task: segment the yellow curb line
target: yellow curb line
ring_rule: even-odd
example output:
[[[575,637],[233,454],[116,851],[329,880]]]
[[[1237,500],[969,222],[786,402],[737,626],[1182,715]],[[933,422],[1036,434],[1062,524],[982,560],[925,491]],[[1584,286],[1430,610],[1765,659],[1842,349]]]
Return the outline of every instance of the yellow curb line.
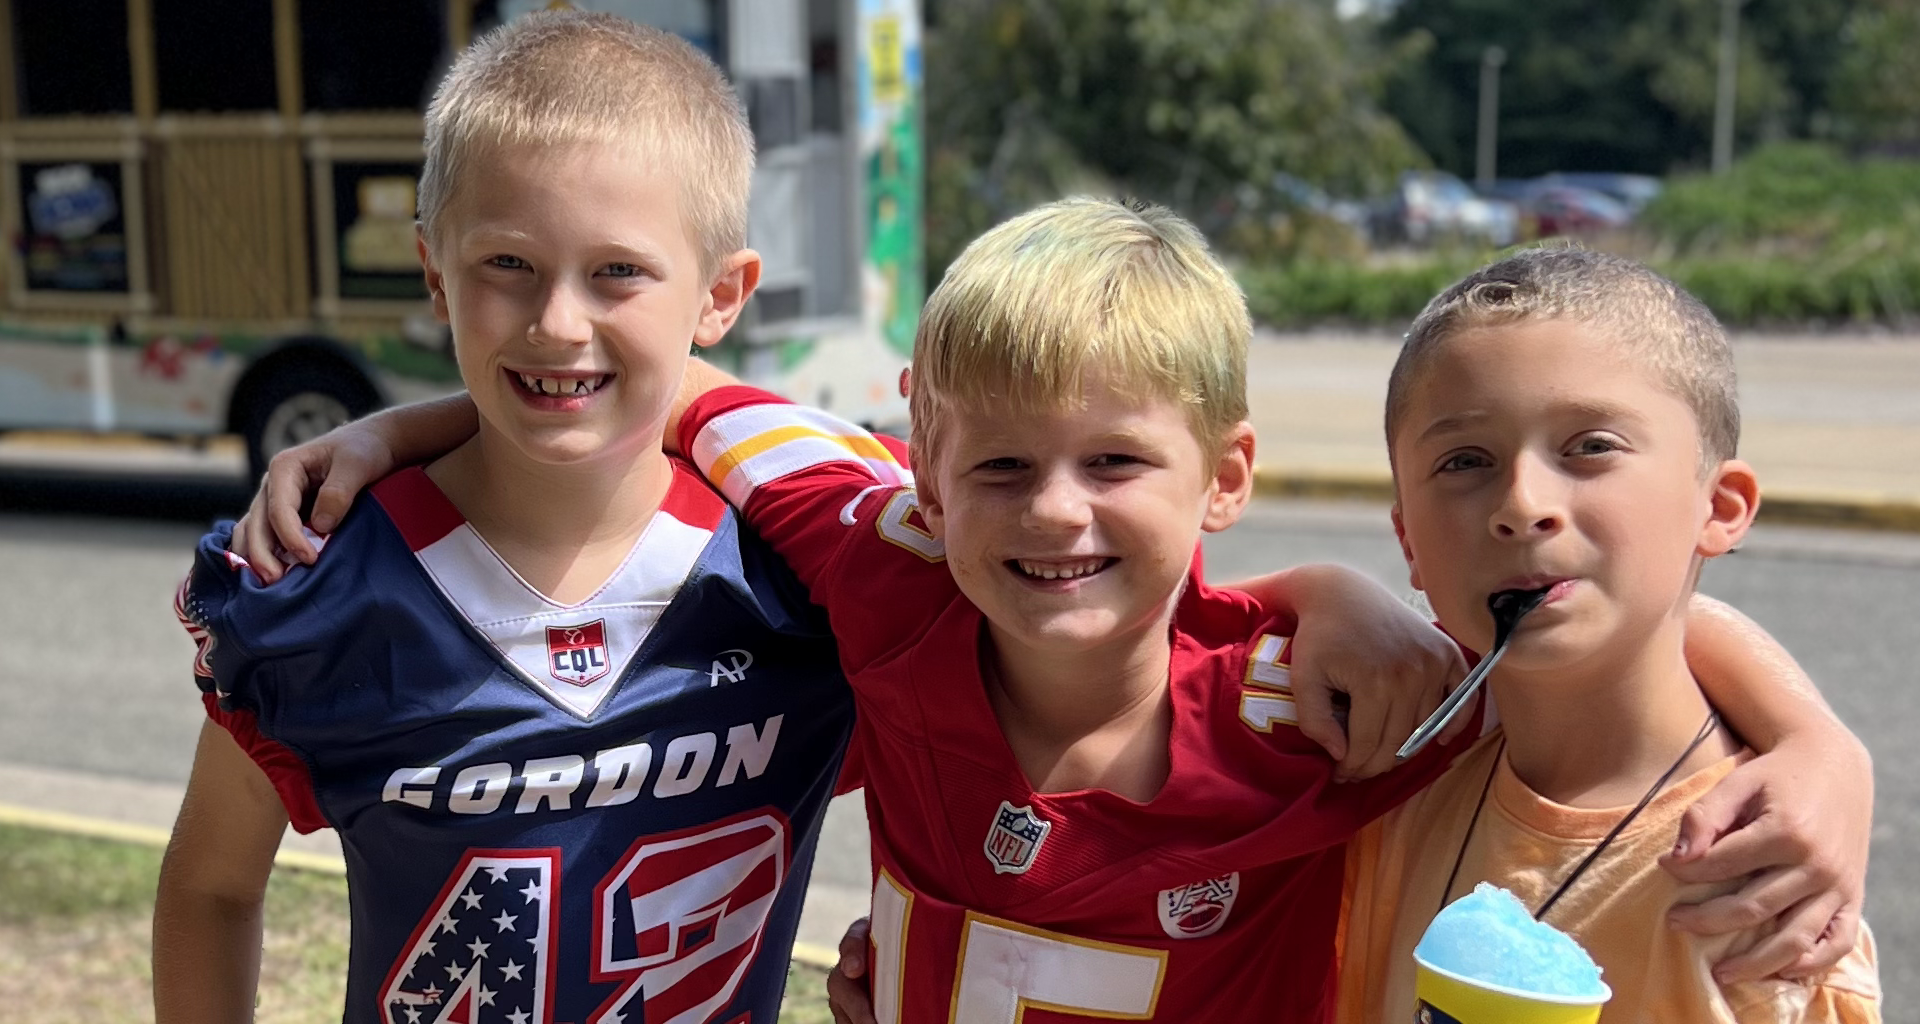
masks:
[[[793,962],[822,971],[830,971],[838,962],[839,957],[837,951],[827,947],[805,942],[797,941],[794,945],[792,955]]]
[[[1758,519],[1763,523],[1809,525],[1909,532],[1920,532],[1920,500],[1875,494],[1825,494],[1801,492],[1764,492]],[[1323,500],[1357,500],[1389,502],[1395,497],[1390,474],[1359,471],[1305,471],[1255,467],[1255,488],[1262,495]]]
[[[118,841],[165,849],[171,838],[168,831],[156,828],[0,803],[0,824],[17,826],[61,834]],[[346,875],[343,859],[299,851],[281,850],[275,856],[275,866],[339,876]],[[822,971],[831,970],[838,962],[838,952],[832,948],[804,942],[795,942],[792,954],[793,962]]]
[[[7,824],[63,834],[120,841],[164,849],[172,838],[167,830],[57,812],[0,804],[0,824]],[[308,852],[282,849],[277,851],[274,860],[275,866],[343,877],[346,873],[343,859]]]

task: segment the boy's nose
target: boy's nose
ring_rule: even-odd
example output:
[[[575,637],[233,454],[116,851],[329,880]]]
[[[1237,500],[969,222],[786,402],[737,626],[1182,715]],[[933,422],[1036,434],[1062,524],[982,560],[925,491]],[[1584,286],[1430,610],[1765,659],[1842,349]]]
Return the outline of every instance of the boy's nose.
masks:
[[[1514,461],[1501,503],[1490,519],[1490,529],[1495,537],[1503,540],[1548,535],[1561,528],[1564,519],[1559,482],[1553,473],[1533,459],[1523,456]]]
[[[1087,525],[1090,521],[1090,510],[1085,489],[1067,473],[1053,473],[1045,476],[1036,486],[1023,516],[1023,525],[1033,528],[1050,529],[1074,528]]]
[[[528,339],[536,345],[560,346],[586,344],[592,337],[592,321],[585,303],[572,287],[563,282],[556,282],[546,293],[539,315],[528,328]]]

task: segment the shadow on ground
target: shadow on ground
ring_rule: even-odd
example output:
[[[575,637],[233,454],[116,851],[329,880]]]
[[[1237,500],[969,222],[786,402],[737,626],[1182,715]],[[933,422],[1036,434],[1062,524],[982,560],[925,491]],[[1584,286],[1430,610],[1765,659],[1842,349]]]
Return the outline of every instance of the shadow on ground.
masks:
[[[143,473],[136,474],[42,468],[0,467],[0,512],[70,515],[207,523],[217,519],[236,517],[245,510],[252,489],[245,481],[235,478],[185,474]]]

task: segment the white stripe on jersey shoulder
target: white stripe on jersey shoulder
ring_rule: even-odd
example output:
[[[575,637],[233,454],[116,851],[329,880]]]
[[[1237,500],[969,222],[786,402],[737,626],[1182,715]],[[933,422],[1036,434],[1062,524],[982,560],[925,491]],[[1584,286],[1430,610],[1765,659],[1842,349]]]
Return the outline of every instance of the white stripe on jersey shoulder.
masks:
[[[671,512],[672,500],[657,512],[618,569],[597,592],[579,603],[562,605],[533,588],[465,522],[414,554],[446,598],[499,652],[516,674],[556,703],[582,717],[591,717],[611,692],[657,620],[695,566],[714,531],[682,521]],[[690,475],[676,480],[675,487],[705,487]]]
[[[756,488],[781,477],[827,463],[844,463],[861,467],[879,483],[892,486],[912,485],[913,475],[884,445],[865,430],[820,410],[784,403],[771,402],[734,409],[710,419],[695,436],[690,455],[711,483],[736,507],[742,507]]]

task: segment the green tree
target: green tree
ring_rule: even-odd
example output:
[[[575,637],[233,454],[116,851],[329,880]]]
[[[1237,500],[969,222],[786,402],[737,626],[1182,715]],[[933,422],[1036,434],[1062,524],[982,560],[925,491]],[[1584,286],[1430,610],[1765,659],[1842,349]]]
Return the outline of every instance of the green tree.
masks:
[[[1838,132],[1855,143],[1920,149],[1920,9],[1909,0],[1871,0],[1853,14],[1841,35],[1844,47],[1835,74],[1834,103]]]
[[[1721,0],[1609,0],[1604,4],[1519,0],[1401,0],[1384,24],[1388,37],[1435,40],[1426,57],[1407,65],[1389,86],[1387,105],[1439,165],[1464,174],[1473,170],[1480,59],[1486,45],[1501,45],[1509,55],[1502,74],[1499,165],[1503,175],[1528,176],[1556,169],[1623,170],[1657,174],[1708,162],[1716,91]],[[1844,46],[1841,28],[1863,0],[1748,0],[1742,8],[1735,137],[1743,148],[1763,138],[1815,134],[1830,121],[1829,97]]]
[[[1399,125],[1375,102],[1390,66],[1419,52],[1417,40],[1392,50],[1376,49],[1371,33],[1337,19],[1328,0],[947,0],[926,43],[930,164],[930,263],[936,274],[966,240],[1004,216],[1071,191],[1122,191],[1169,203],[1218,233],[1249,207],[1277,198],[1271,183],[1280,171],[1339,191],[1368,192],[1424,158]]]

